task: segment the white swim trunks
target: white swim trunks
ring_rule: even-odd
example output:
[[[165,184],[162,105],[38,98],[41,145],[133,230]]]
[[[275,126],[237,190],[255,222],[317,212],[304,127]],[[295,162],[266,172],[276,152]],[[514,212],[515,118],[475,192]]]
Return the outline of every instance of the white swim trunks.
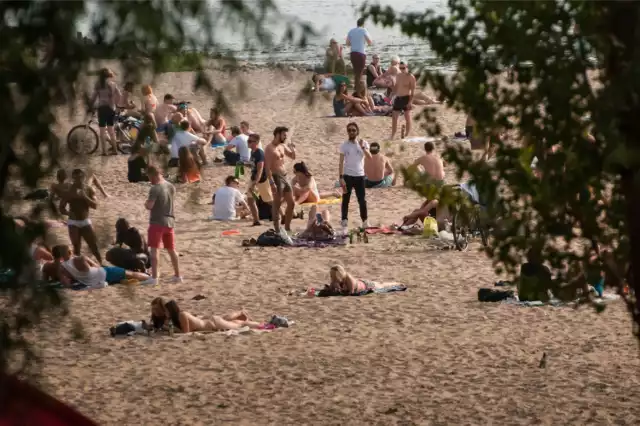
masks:
[[[89,226],[91,226],[92,222],[88,217],[87,219],[81,220],[77,220],[69,219],[67,220],[67,224],[70,228],[72,226],[74,227],[81,228]]]

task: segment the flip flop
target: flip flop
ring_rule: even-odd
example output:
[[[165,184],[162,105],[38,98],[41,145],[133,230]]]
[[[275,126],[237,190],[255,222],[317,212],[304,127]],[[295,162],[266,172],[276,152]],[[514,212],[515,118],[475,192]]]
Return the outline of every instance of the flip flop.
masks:
[[[240,233],[240,231],[235,229],[234,230],[230,230],[222,231],[221,235],[226,236],[239,235]]]

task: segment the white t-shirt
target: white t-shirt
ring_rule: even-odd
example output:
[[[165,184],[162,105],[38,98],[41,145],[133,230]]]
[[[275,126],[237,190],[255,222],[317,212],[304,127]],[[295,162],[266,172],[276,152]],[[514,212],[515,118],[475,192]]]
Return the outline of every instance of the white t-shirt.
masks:
[[[344,175],[356,177],[365,176],[364,165],[364,159],[365,155],[357,140],[354,142],[346,141],[341,144],[339,152],[344,155],[344,166],[343,171]],[[364,147],[368,149],[369,145],[367,141],[364,141]]]
[[[240,191],[234,188],[228,186],[224,186],[215,191],[215,198],[213,208],[213,218],[216,220],[234,220],[236,217],[236,205],[244,200],[244,197]]]
[[[248,135],[240,134],[232,139],[228,144],[230,146],[234,146],[236,149],[236,151],[240,156],[241,161],[246,162],[250,160],[250,156],[251,154],[250,150],[248,146]]]
[[[188,147],[192,144],[199,139],[199,137],[187,131],[178,130],[171,140],[171,149],[170,147],[171,158],[178,158],[179,149],[184,146]]]
[[[366,54],[366,38],[371,39],[369,33],[365,28],[361,27],[357,27],[352,29],[348,32],[347,39],[349,40],[351,47],[351,52],[356,52]]]

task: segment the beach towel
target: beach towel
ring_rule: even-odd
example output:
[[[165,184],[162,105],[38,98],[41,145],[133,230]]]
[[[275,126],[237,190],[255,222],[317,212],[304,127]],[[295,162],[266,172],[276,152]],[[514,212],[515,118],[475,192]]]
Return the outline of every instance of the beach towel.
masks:
[[[339,204],[342,202],[342,198],[329,198],[327,199],[322,199],[314,203],[304,203],[300,204],[303,206],[309,205],[330,205]]]
[[[408,287],[400,283],[389,282],[387,283],[378,283],[378,287],[374,288],[370,288],[354,294],[345,295],[341,293],[329,290],[329,286],[327,285],[320,289],[312,288],[308,289],[300,295],[305,296],[325,297],[346,296],[364,296],[370,294],[382,294],[406,291]]]
[[[434,137],[408,137],[410,138],[406,138],[402,139],[403,142],[414,143],[419,143],[434,142],[434,143],[440,140]]]
[[[528,307],[551,306],[565,306],[574,304],[579,302],[578,300],[572,301],[562,301],[555,298],[551,298],[548,302],[536,301],[520,301],[516,295],[514,297],[503,300],[503,303],[516,305]],[[605,304],[620,299],[620,296],[617,294],[610,293],[606,293],[601,297],[594,298],[594,302],[600,304]]]
[[[334,246],[342,246],[347,244],[348,236],[337,236],[330,240],[324,240],[320,241],[310,240],[298,238],[293,238],[293,245],[287,247],[296,247],[319,248],[324,248]]]
[[[381,226],[383,227],[370,227],[366,229],[365,230],[366,233],[372,235],[380,234],[387,235],[398,235],[403,233],[397,229],[393,229],[389,227],[385,226]]]

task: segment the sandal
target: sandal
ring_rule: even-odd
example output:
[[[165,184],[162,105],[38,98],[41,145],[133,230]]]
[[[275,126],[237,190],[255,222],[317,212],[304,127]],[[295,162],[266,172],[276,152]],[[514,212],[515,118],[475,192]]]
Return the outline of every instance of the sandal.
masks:
[[[252,239],[244,240],[242,242],[242,247],[250,247],[257,246],[257,240],[254,238],[250,238]]]

